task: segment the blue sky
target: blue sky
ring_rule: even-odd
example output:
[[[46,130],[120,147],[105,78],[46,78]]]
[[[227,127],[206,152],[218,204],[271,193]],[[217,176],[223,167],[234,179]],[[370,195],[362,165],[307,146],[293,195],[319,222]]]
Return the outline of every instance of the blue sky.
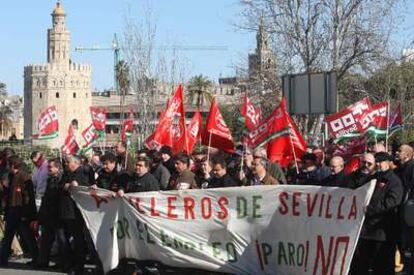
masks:
[[[208,45],[227,46],[230,51],[216,52],[192,51],[183,53],[188,61],[188,70],[190,75],[203,74],[216,81],[219,76],[230,76],[234,74],[234,65],[255,48],[255,33],[242,32],[235,29],[232,24],[232,20],[237,21],[237,14],[239,9],[238,0],[153,0],[153,7],[157,28],[157,40],[162,41],[178,41],[183,45]],[[7,83],[9,92],[16,94],[23,94],[23,67],[27,64],[42,64],[46,62],[47,29],[51,27],[51,13],[55,5],[56,0],[41,0],[29,1],[3,1],[0,13],[0,81]],[[133,17],[139,18],[142,5],[146,0],[62,0],[67,16],[67,25],[71,32],[72,59],[76,62],[89,63],[93,65],[93,79],[94,87],[100,90],[113,86],[113,56],[111,52],[86,52],[81,54],[74,51],[74,47],[79,45],[88,46],[98,45],[109,46],[114,33],[123,33],[125,16],[129,14]],[[406,27],[414,27],[414,17],[408,16],[414,12],[414,0],[408,0]],[[414,37],[414,31],[408,31],[398,39],[403,42]]]
[[[224,1],[220,0],[197,1],[191,0],[155,0],[152,5],[157,26],[157,40],[178,42],[182,45],[209,45],[228,46],[229,51],[212,52],[198,51],[188,51],[183,53],[188,61],[188,70],[191,75],[204,74],[216,81],[219,75],[228,76],[233,75],[233,66],[242,56],[246,56],[255,47],[255,34],[251,33],[236,31],[231,22],[238,11],[237,0]],[[0,13],[0,81],[7,83],[9,92],[16,94],[21,94],[23,90],[23,67],[27,64],[41,64],[46,63],[47,29],[51,27],[51,13],[57,1],[47,0],[37,0],[35,1],[3,1]],[[138,18],[144,0],[69,0],[61,2],[67,15],[66,21],[71,33],[71,53],[74,62],[89,63],[93,65],[93,79],[94,87],[101,90],[113,86],[113,53],[109,51],[79,53],[74,51],[75,46],[111,45],[112,38],[114,33],[122,33],[124,29],[125,14]]]

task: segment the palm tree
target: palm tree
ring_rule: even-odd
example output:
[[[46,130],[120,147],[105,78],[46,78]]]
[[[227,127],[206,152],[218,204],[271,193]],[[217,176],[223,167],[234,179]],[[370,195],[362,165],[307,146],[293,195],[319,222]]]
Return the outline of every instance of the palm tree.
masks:
[[[124,118],[124,113],[125,97],[128,93],[130,84],[129,77],[129,68],[127,63],[123,60],[120,60],[116,66],[116,78],[118,86],[120,98],[120,119],[122,123]],[[120,130],[121,132],[121,127]]]
[[[190,79],[187,85],[189,103],[192,104],[196,103],[197,108],[199,109],[207,102],[211,102],[213,96],[210,90],[213,84],[208,78],[202,75],[197,75],[199,76],[195,76]]]

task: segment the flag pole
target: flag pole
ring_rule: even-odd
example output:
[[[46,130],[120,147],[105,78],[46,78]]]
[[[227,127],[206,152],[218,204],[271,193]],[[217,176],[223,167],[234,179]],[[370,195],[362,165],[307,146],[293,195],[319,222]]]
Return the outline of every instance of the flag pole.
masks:
[[[290,134],[291,129],[289,126],[288,130],[289,138],[292,150],[292,151],[294,158],[295,166],[297,174],[299,174],[299,170],[297,162],[296,152],[295,152],[293,143],[291,133]]]
[[[389,119],[390,101],[388,97],[387,102],[387,112],[386,129],[386,133],[385,144],[386,152],[388,152],[388,146],[389,130]]]
[[[210,152],[211,142],[212,132],[210,132],[209,135],[208,149],[207,156],[207,163],[209,163],[210,156]]]

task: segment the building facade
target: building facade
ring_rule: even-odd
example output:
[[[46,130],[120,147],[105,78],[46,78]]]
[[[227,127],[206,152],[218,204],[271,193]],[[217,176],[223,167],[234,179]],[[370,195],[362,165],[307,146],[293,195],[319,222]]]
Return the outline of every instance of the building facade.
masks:
[[[67,134],[68,127],[73,119],[77,119],[79,123],[79,129],[84,129],[90,125],[91,121],[89,108],[92,104],[91,85],[91,66],[87,64],[77,64],[72,61],[70,57],[70,33],[65,23],[66,14],[59,1],[52,13],[52,28],[48,29],[47,36],[47,63],[40,65],[29,65],[24,67],[24,137],[26,141],[31,141],[35,145],[46,145],[52,148],[57,148],[63,145],[64,140]],[[32,140],[32,136],[38,133],[37,124],[37,120],[41,112],[52,105],[56,106],[59,119],[59,134],[57,138],[49,140]]]

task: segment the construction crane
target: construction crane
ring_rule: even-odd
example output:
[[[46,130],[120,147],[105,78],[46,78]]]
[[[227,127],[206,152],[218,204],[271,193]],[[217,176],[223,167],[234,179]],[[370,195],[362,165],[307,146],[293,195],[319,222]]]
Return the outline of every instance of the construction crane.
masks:
[[[102,47],[98,45],[97,46],[89,47],[83,47],[81,46],[75,47],[75,51],[77,51],[81,53],[84,51],[113,51],[114,53],[114,86],[117,93],[119,93],[117,77],[116,70],[117,72],[117,65],[119,62],[120,53],[120,49],[117,37],[117,34],[115,33],[113,38],[111,47]]]
[[[119,90],[117,76],[117,66],[120,60],[120,49],[116,33],[115,33],[112,41],[112,45],[109,47],[102,47],[98,45],[90,47],[85,47],[81,46],[75,47],[75,51],[82,53],[82,52],[87,51],[113,51],[114,55],[114,86],[117,93],[119,94]],[[155,50],[166,51],[170,50],[173,51],[227,51],[229,47],[225,46],[189,46],[173,45],[171,46],[165,46],[155,47]]]

